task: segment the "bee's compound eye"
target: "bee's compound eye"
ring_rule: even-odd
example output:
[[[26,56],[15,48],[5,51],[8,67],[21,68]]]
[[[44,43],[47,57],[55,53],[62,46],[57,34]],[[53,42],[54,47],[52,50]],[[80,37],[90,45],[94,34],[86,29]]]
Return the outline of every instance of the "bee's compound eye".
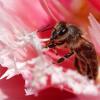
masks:
[[[57,34],[60,34],[60,31],[57,31]]]
[[[62,29],[59,33],[59,35],[64,35],[68,30],[69,29],[66,28]]]
[[[66,32],[66,29],[63,29],[62,32]]]

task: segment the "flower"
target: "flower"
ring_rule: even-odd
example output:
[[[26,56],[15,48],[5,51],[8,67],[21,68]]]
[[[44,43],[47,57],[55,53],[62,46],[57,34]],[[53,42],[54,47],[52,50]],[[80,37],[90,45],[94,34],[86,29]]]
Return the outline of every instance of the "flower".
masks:
[[[100,53],[99,47],[100,45],[100,40],[99,39],[100,37],[99,32],[100,34],[100,30],[99,27],[100,29],[100,24],[99,23],[91,13],[89,16],[90,17],[88,17],[90,22],[89,31],[92,42],[93,42],[97,52],[98,52],[99,55]]]
[[[8,97],[3,93],[1,89],[0,90],[0,99],[2,100],[6,100]]]
[[[50,37],[50,31],[52,30],[48,30],[44,32],[38,32],[38,30],[42,29],[45,27],[50,26],[54,26],[55,23],[61,20],[65,21],[68,23],[73,23],[81,27],[81,28],[86,34],[85,35],[90,35],[91,36],[91,40],[94,44],[99,56],[99,42],[96,35],[97,34],[99,37],[99,24],[95,19],[92,14],[90,15],[89,16],[89,22],[88,24],[87,18],[89,13],[89,3],[85,0],[78,0],[79,2],[77,5],[77,0],[33,0],[19,0],[21,1],[15,0],[11,0],[7,1],[1,0],[0,3],[0,34],[0,63],[3,67],[7,67],[9,69],[1,76],[1,80],[2,79],[6,77],[6,79],[10,79],[16,75],[17,75],[21,74],[22,76],[25,81],[25,87],[26,97],[29,97],[26,95],[31,95],[33,94],[37,96],[38,96],[39,91],[51,86],[57,87],[61,89],[65,89],[66,91],[72,95],[77,94],[87,94],[98,95],[99,93],[99,86],[95,85],[93,81],[89,81],[86,77],[81,76],[80,74],[76,72],[71,63],[73,62],[73,57],[66,62],[59,66],[52,63],[54,61],[63,54],[63,51],[60,56],[56,56],[53,52],[53,51],[48,50],[48,51],[43,49],[41,43],[42,42]],[[89,34],[88,34],[87,27],[89,26],[89,30]],[[95,14],[95,11],[90,11]],[[90,27],[89,24],[90,22],[91,26]],[[67,51],[62,50],[65,52]],[[93,34],[95,32],[97,33]],[[59,52],[61,52],[60,49]]]
[[[99,12],[100,8],[100,1],[98,0],[90,0],[90,2]]]

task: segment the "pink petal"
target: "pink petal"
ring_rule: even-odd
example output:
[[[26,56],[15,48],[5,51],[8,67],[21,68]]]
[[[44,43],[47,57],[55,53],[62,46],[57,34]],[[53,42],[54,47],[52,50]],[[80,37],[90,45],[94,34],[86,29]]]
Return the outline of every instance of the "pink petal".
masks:
[[[100,8],[100,0],[89,0],[89,1],[99,12]]]
[[[88,18],[89,18],[90,25],[89,28],[89,34],[93,43],[95,47],[97,52],[100,54],[100,24],[91,13]]]

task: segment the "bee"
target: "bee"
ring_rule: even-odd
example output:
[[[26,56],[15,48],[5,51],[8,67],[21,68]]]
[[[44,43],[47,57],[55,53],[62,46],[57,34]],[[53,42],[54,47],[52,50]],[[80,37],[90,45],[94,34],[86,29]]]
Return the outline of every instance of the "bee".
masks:
[[[66,54],[62,57],[57,60],[57,63],[60,63],[72,56],[74,54],[75,54],[74,65],[75,66],[77,71],[81,74],[88,77],[88,79],[92,79],[96,80],[96,79],[98,72],[98,66],[97,55],[93,44],[81,36],[83,35],[83,34],[81,30],[76,26],[72,24],[68,24],[65,22],[61,21],[57,23],[54,27],[51,33],[50,41],[49,42],[46,46],[46,47],[51,48],[59,47],[63,45],[64,45],[65,48],[69,48],[70,50],[70,52]]]

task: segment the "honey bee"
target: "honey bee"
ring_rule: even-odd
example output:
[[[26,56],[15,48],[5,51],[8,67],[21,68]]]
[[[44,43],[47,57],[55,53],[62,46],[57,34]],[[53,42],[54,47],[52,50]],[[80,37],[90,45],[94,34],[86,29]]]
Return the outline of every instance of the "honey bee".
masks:
[[[86,76],[90,79],[92,79],[96,80],[96,79],[98,72],[98,66],[97,55],[93,44],[81,36],[83,35],[83,34],[81,30],[76,26],[72,24],[67,24],[66,22],[60,21],[62,22],[58,22],[53,29],[51,33],[50,41],[49,42],[46,46],[46,47],[51,48],[55,48],[56,46],[60,47],[58,46],[64,45],[65,49],[66,47],[70,49],[70,52],[66,54],[62,57],[57,60],[57,63],[61,63],[62,62],[66,59],[70,57],[74,54],[77,56],[75,56],[74,65],[79,73]]]

